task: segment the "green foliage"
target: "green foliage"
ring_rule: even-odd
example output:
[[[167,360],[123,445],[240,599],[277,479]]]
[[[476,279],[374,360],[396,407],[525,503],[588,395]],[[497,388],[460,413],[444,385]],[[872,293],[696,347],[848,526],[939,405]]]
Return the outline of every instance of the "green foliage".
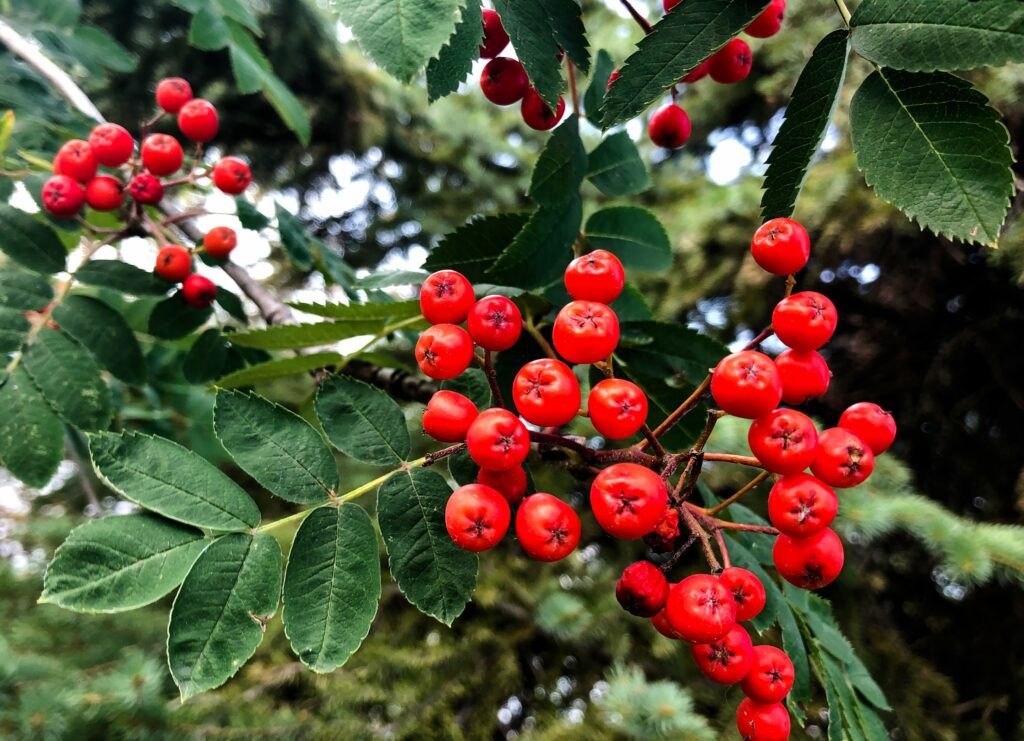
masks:
[[[588,219],[584,228],[584,234],[587,241],[596,248],[608,250],[618,257],[625,268],[643,271],[660,271],[670,267],[672,259],[671,248],[666,230],[651,211],[633,206],[613,206],[596,211]]]
[[[615,63],[607,51],[601,49],[597,52],[590,82],[583,97],[583,104],[586,117],[594,126],[600,126],[601,116],[601,107],[605,98],[608,81],[615,68]]]
[[[146,374],[142,351],[134,334],[121,314],[100,300],[80,295],[72,295],[65,298],[61,304],[54,309],[52,316],[59,326],[91,353],[100,364],[125,383],[140,384],[144,382]]]
[[[308,270],[312,267],[313,257],[307,236],[300,220],[278,203],[275,203],[275,215],[277,220],[281,243],[292,263],[299,269]]]
[[[336,448],[357,460],[379,466],[399,465],[409,457],[411,442],[401,408],[384,392],[361,381],[341,375],[332,375],[323,382],[318,390],[315,403],[316,413],[327,437]]]
[[[53,229],[25,212],[0,202],[0,250],[13,260],[30,269],[42,273],[53,273],[64,269],[66,254],[64,248]]]
[[[578,193],[579,188],[587,172],[588,162],[587,153],[579,136],[579,121],[574,114],[569,116],[565,123],[557,128],[546,144],[534,168],[528,194],[532,200],[541,205],[552,206],[559,204]]]
[[[201,309],[188,305],[178,292],[155,304],[149,316],[147,331],[152,336],[161,339],[180,339],[190,334],[207,323],[212,315],[212,309],[208,308]]]
[[[39,275],[18,270],[0,270],[0,307],[6,308],[18,311],[37,311],[48,305],[53,296],[53,291],[48,281]]]
[[[63,428],[23,368],[17,368],[7,377],[6,381],[0,388],[0,402],[4,411],[0,418],[0,462],[15,476],[31,486],[42,487],[50,480],[63,457]]]
[[[582,218],[582,203],[579,196],[575,195],[554,206],[540,206],[509,245],[485,273],[493,282],[528,289],[544,286],[557,280],[571,258],[572,246],[577,238]]]
[[[560,72],[558,57],[562,35],[582,31],[582,27],[564,30],[557,34],[549,16],[549,4],[561,5],[575,0],[495,0],[494,5],[511,40],[511,44],[524,67],[534,88],[551,110],[555,110],[564,85]]]
[[[486,280],[487,272],[497,258],[513,241],[526,224],[529,217],[524,214],[499,214],[475,218],[446,236],[432,249],[423,266],[426,270],[453,269],[463,273],[472,283]]]
[[[606,195],[614,197],[633,195],[647,190],[651,184],[647,169],[635,145],[627,132],[622,131],[605,138],[598,147],[590,153],[587,177],[593,185]]]
[[[355,321],[377,319],[392,321],[414,317],[420,314],[419,300],[356,304],[322,303],[290,302],[291,307],[302,312],[331,319]]]
[[[492,393],[486,376],[482,370],[471,368],[456,378],[447,380],[441,383],[441,388],[454,391],[462,394],[471,400],[481,410],[490,407],[492,403]]]
[[[136,296],[164,296],[171,287],[169,283],[150,272],[147,272],[120,260],[107,260],[95,259],[84,264],[75,271],[75,279],[83,284],[110,288],[120,292]]]
[[[683,738],[696,740],[716,738],[706,720],[695,712],[693,701],[689,693],[675,682],[667,681],[649,682],[637,666],[615,666],[607,678],[608,687],[598,703],[609,725],[633,739],[662,739]]]
[[[215,384],[223,388],[236,388],[288,377],[334,365],[344,360],[344,356],[334,352],[319,352],[292,357],[276,359],[254,364],[231,372],[218,379]]]
[[[223,371],[228,358],[229,347],[227,342],[219,329],[211,328],[200,334],[187,353],[182,362],[182,372],[184,376],[190,383],[197,384],[209,382],[221,375]]]
[[[78,341],[60,329],[43,328],[37,335],[34,341],[23,356],[22,366],[52,410],[67,423],[84,430],[105,429],[110,423],[113,411],[110,393],[90,352]]]
[[[433,102],[456,91],[469,74],[475,61],[479,58],[479,48],[483,38],[482,16],[480,0],[466,0],[460,7],[461,17],[448,41],[441,49],[437,56],[429,61],[426,72],[427,88],[430,101]]]
[[[231,338],[232,343],[244,347],[271,350],[289,349],[320,346],[357,336],[377,333],[385,327],[385,321],[381,319],[355,319],[324,322],[275,325],[233,334]]]

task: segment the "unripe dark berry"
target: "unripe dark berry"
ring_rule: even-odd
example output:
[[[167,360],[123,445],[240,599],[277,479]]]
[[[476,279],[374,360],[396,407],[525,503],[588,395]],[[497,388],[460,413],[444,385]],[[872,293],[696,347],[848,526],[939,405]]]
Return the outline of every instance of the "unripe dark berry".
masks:
[[[897,431],[897,427],[892,414],[886,411],[876,404],[869,402],[860,402],[852,405],[844,411],[840,418],[838,426],[853,433],[869,446],[875,456],[879,455],[887,450],[894,441]]]
[[[129,183],[127,189],[128,193],[136,202],[149,205],[154,205],[162,200],[164,192],[163,186],[159,179],[153,175],[148,173],[140,173],[133,178]]]
[[[662,570],[649,561],[638,561],[626,567],[616,584],[615,591],[616,598],[621,606],[628,612],[639,617],[652,617],[658,614],[663,608],[669,592],[669,585]]]
[[[423,418],[423,430],[434,439],[443,442],[460,442],[465,440],[468,429],[478,415],[478,409],[472,401],[463,395],[450,390],[440,390],[435,392],[428,403]]]
[[[521,114],[526,125],[535,130],[546,131],[555,127],[562,118],[565,108],[564,99],[560,96],[558,100],[556,109],[554,113],[543,100],[534,88],[530,87],[522,99]]]
[[[719,576],[720,581],[732,595],[736,604],[736,620],[740,622],[752,619],[758,615],[764,607],[766,602],[766,590],[758,577],[748,570],[737,567],[730,567],[724,569]]]
[[[707,574],[693,574],[671,587],[666,607],[669,624],[686,640],[696,643],[709,643],[725,636],[736,623],[736,604],[731,594],[717,577]]]
[[[847,429],[837,427],[828,429],[820,433],[817,453],[811,468],[814,475],[829,485],[836,488],[848,488],[858,485],[870,476],[874,467],[874,456],[870,448],[857,436]]]
[[[77,139],[71,139],[61,146],[53,162],[53,173],[59,175],[64,175],[83,183],[88,181],[96,175],[99,163],[90,145],[85,141]]]
[[[207,308],[215,301],[217,293],[216,285],[209,279],[199,274],[193,273],[185,278],[182,285],[181,294],[186,303],[196,308]]]
[[[786,0],[772,0],[768,7],[746,27],[745,32],[749,35],[756,38],[768,38],[778,33],[781,28],[784,18],[786,7]]]
[[[432,324],[442,323],[459,324],[466,320],[468,314],[475,301],[474,291],[470,282],[459,272],[452,270],[442,270],[429,275],[424,281],[420,290],[419,298],[422,315]]]
[[[212,178],[215,186],[224,193],[231,195],[239,195],[248,187],[252,180],[250,166],[238,157],[229,156],[221,159],[214,167],[212,173]]]
[[[679,522],[679,512],[673,508],[666,507],[654,530],[643,537],[645,545],[656,553],[666,553],[674,551],[680,535]]]
[[[184,154],[180,143],[172,136],[160,133],[150,135],[143,140],[140,149],[143,167],[157,177],[169,175],[180,169],[184,161]]]
[[[456,489],[449,498],[445,510],[445,523],[447,531],[455,544],[462,549],[474,552],[484,551],[497,545],[507,532],[511,518],[509,503],[494,489],[478,484],[469,484]]]
[[[604,360],[610,356],[618,344],[620,334],[617,316],[611,308],[604,304],[591,301],[573,301],[566,305],[558,312],[553,326],[552,337],[556,351],[572,364],[593,363]]]
[[[805,589],[819,589],[831,583],[841,572],[844,561],[844,552],[841,540],[833,530],[826,528],[813,535],[805,538],[795,538],[782,534],[778,536],[773,548],[773,562],[780,576],[796,586]]]
[[[203,240],[203,247],[208,255],[213,258],[219,260],[227,258],[237,245],[237,234],[232,228],[225,226],[219,226],[213,228],[206,233]]]
[[[190,252],[182,246],[176,245],[164,245],[158,252],[155,265],[154,272],[162,278],[175,283],[183,281],[192,271],[192,260]]]
[[[518,340],[522,331],[522,317],[517,305],[505,296],[494,295],[485,297],[474,303],[469,312],[467,319],[467,328],[472,339],[483,348],[493,351],[509,350]]]
[[[568,504],[547,493],[536,493],[525,498],[519,506],[515,519],[516,534],[522,548],[530,558],[541,561],[557,561],[567,556],[578,544],[581,532],[579,517]]]
[[[646,467],[632,463],[616,463],[603,470],[595,477],[590,490],[590,504],[596,520],[603,529],[614,537],[626,539],[640,538],[653,530],[660,520],[667,504],[668,494],[665,482],[658,474]]]
[[[122,205],[124,198],[124,185],[115,177],[108,175],[98,175],[87,183],[85,191],[86,203],[92,208],[98,211],[112,211],[117,209]]]
[[[832,337],[838,322],[838,315],[834,304],[825,295],[811,291],[804,291],[786,297],[777,304],[772,315],[772,328],[780,340],[789,347],[796,350],[815,350],[821,347]]]
[[[830,384],[831,374],[826,361],[817,351],[799,351],[790,349],[783,352],[774,359],[782,385],[782,400],[788,404],[799,405],[812,398],[816,398],[826,393]]]
[[[741,39],[735,37],[709,58],[708,63],[708,70],[711,77],[718,83],[729,84],[740,82],[748,76],[752,65],[753,57],[749,45]]]
[[[736,726],[743,741],[786,741],[790,734],[790,720],[788,712],[782,703],[759,704],[748,698],[742,701],[737,709]]]
[[[773,526],[782,533],[795,538],[804,538],[816,534],[832,523],[838,511],[838,498],[833,490],[823,482],[811,475],[801,473],[782,477],[773,485],[768,498],[768,514]]]
[[[637,433],[646,421],[648,410],[648,400],[643,391],[635,384],[624,379],[608,378],[593,386],[588,397],[588,415],[596,430],[604,437],[615,440],[628,438]]]
[[[688,114],[679,106],[675,104],[668,104],[660,109],[651,117],[648,128],[649,137],[654,144],[661,147],[672,149],[682,147],[689,139],[691,132],[691,123]]]
[[[454,378],[466,370],[473,358],[473,342],[468,333],[460,327],[450,324],[436,324],[424,331],[418,339],[415,349],[415,356],[421,371],[430,377],[439,380]]]
[[[513,104],[523,99],[529,87],[529,79],[521,63],[517,60],[505,57],[498,57],[487,63],[481,72],[480,85],[485,98],[494,104],[504,106]]]
[[[578,414],[581,402],[581,394],[578,381],[571,368],[558,359],[543,358],[527,362],[515,376],[512,387],[512,396],[516,409],[525,420],[540,427],[559,426],[566,424]]]
[[[190,84],[184,79],[177,77],[163,79],[156,85],[155,96],[156,102],[159,108],[168,113],[174,114],[179,112],[183,105],[192,99],[193,93]]]
[[[691,651],[696,664],[702,673],[711,680],[720,684],[731,685],[741,681],[748,672],[753,661],[753,645],[748,633],[742,626],[734,625],[726,635],[710,643],[696,644],[691,645]]]
[[[808,233],[800,223],[786,217],[779,217],[766,222],[756,230],[751,243],[751,253],[754,259],[761,268],[776,275],[788,275],[798,272],[806,266],[810,252],[810,242]]]
[[[502,24],[499,13],[494,10],[486,8],[482,10],[483,18],[483,41],[479,50],[480,57],[486,59],[494,58],[505,49],[509,42],[509,37]]]
[[[85,202],[86,197],[85,190],[78,181],[66,175],[54,175],[44,183],[41,193],[42,204],[44,209],[53,216],[57,218],[69,218],[77,214],[81,209]]]
[[[812,464],[816,455],[818,440],[817,430],[813,422],[807,415],[792,409],[777,409],[755,420],[751,425],[748,432],[748,443],[752,451],[766,470],[779,474],[794,474],[804,470]]]
[[[215,137],[219,127],[219,118],[215,107],[205,99],[195,98],[185,103],[178,112],[177,120],[179,128],[183,135],[191,141],[200,142],[208,142]]]
[[[489,486],[497,491],[508,501],[510,505],[518,503],[523,497],[527,490],[528,480],[527,473],[524,467],[520,465],[506,470],[495,470],[484,468],[478,469],[477,482],[484,485]]]
[[[567,267],[564,274],[564,282],[568,293],[575,300],[593,301],[605,304],[610,304],[621,295],[625,282],[625,274],[621,261],[612,253],[601,248],[574,259]]]
[[[470,426],[466,434],[467,449],[471,458],[479,467],[497,471],[506,470],[520,466],[527,457],[530,447],[530,439],[528,431],[518,417],[505,409],[493,408],[481,412]]]
[[[760,417],[777,407],[782,397],[782,385],[779,373],[772,359],[762,353],[754,351],[741,351],[727,356],[720,361],[712,373],[711,392],[716,404],[724,411],[735,416],[753,419]]]
[[[134,142],[129,132],[122,126],[112,123],[103,123],[94,127],[89,137],[89,144],[99,164],[109,167],[118,167],[128,161],[131,156],[134,146]]]

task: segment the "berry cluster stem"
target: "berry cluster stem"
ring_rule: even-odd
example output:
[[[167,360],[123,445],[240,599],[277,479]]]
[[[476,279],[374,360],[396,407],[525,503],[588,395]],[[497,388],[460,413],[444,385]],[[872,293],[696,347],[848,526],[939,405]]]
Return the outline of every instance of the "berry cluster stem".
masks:
[[[653,29],[652,25],[646,20],[643,15],[638,12],[628,0],[619,0],[640,27],[644,30],[645,34],[649,34]]]
[[[743,497],[771,475],[770,471],[763,471],[725,500],[707,510],[707,514],[712,515],[723,510]]]

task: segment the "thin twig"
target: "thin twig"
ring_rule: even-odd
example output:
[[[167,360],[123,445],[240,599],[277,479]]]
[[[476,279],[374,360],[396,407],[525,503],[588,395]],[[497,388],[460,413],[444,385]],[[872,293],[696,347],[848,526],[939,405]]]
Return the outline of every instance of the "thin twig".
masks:
[[[463,451],[467,446],[465,442],[461,442],[428,454],[424,458],[423,467],[428,467],[440,460]]]
[[[575,70],[575,66],[566,52],[566,58],[570,95],[573,107],[573,112],[579,115],[580,109],[580,103],[577,88]]]
[[[684,506],[679,510],[687,525],[691,532],[697,535],[701,541],[705,556],[713,573],[721,572],[721,565],[715,556],[711,543],[711,538],[697,520],[688,507]]]
[[[558,359],[557,353],[538,328],[531,317],[529,320],[524,323],[524,328],[538,344],[547,357],[554,359]]]
[[[648,35],[653,29],[652,25],[636,10],[628,0],[620,0],[623,5],[632,17],[644,31]]]
[[[707,515],[713,515],[721,511],[737,501],[752,490],[772,474],[768,471],[762,471],[749,482],[739,489],[732,495],[718,504],[707,510]]]
[[[483,369],[491,390],[494,402],[501,408],[506,408],[506,404],[498,382],[493,363],[493,357],[490,350],[484,350]]]
[[[725,568],[731,568],[731,561],[723,534],[721,528],[715,527],[713,530],[714,536],[718,545],[720,553],[722,557],[723,564]]]
[[[732,463],[759,468],[764,468],[756,457],[722,453],[705,453],[704,457],[706,461],[717,462]]]

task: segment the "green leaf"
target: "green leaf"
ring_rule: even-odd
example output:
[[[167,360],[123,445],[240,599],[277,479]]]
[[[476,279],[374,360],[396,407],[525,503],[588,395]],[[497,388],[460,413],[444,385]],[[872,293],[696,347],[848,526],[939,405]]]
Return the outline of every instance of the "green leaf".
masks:
[[[53,410],[68,423],[83,430],[105,429],[110,423],[113,414],[110,393],[101,376],[101,372],[89,352],[75,339],[63,331],[47,328],[40,331],[26,353],[22,364],[33,383]]]
[[[218,377],[224,370],[228,355],[228,344],[218,328],[212,328],[203,332],[192,345],[182,362],[182,372],[186,379],[192,384],[206,383]]]
[[[582,9],[580,3],[576,0],[545,0],[544,6],[547,12],[555,38],[561,48],[564,49],[570,60],[585,74],[589,73],[590,67],[590,61],[589,44],[585,35],[585,30],[582,20]]]
[[[275,203],[275,215],[277,220],[281,243],[292,263],[301,270],[309,270],[314,262],[302,222],[294,215],[289,212],[279,203]]]
[[[220,389],[217,394],[214,409],[214,430],[224,448],[237,464],[267,490],[288,501],[300,504],[324,503],[340,487],[337,467],[330,449],[316,430],[302,418],[292,412],[257,395]]]
[[[25,267],[40,273],[54,273],[65,269],[66,252],[56,233],[49,225],[39,221],[30,214],[0,202],[0,250]]]
[[[389,270],[382,272],[369,274],[356,281],[355,287],[365,290],[374,290],[388,287],[418,285],[429,275],[427,272],[418,270]]]
[[[479,470],[479,468],[469,455],[467,451],[463,451],[447,458],[449,475],[460,486],[476,483]]]
[[[232,292],[222,287],[218,287],[216,297],[217,304],[236,320],[244,324],[248,322],[248,318],[243,304],[239,296]]]
[[[619,297],[610,305],[615,312],[620,322],[645,321],[654,321],[654,316],[643,294],[634,285],[627,283]]]
[[[30,330],[30,325],[28,320],[20,310],[0,306],[0,353],[11,353],[20,349],[24,343]]]
[[[987,100],[966,81],[946,73],[910,73],[881,68],[870,75],[855,94],[851,108],[851,131],[858,164],[868,184],[883,198],[936,234],[995,246],[1014,190],[1008,132]]]
[[[624,321],[620,323],[621,337],[620,347],[627,349],[634,358],[642,356],[645,370],[664,377],[675,374],[681,374],[689,381],[695,385],[729,352],[728,347],[719,341],[676,323],[652,321]]]
[[[455,378],[443,381],[440,386],[441,389],[454,391],[467,397],[481,410],[488,408],[492,405],[492,393],[486,376],[482,370],[472,367]]]
[[[197,454],[167,439],[133,432],[90,434],[89,444],[93,465],[101,479],[114,491],[142,507],[174,520],[210,530],[242,531],[254,528],[261,522],[259,509],[249,495],[211,463]]]
[[[212,314],[212,309],[208,307],[203,309],[193,307],[186,303],[178,292],[156,304],[149,316],[148,325],[148,334],[161,339],[179,339],[184,337],[203,326],[210,318]]]
[[[577,194],[560,204],[550,207],[540,206],[512,242],[486,272],[486,276],[494,282],[504,285],[516,286],[527,289],[537,288],[558,280],[572,257],[572,247],[578,235],[582,217],[581,197]]]
[[[36,274],[17,270],[0,270],[0,306],[18,311],[39,311],[49,304],[53,296],[53,290],[49,282],[44,278]]]
[[[524,67],[532,84],[542,99],[551,110],[555,110],[563,87],[559,57],[560,49],[546,5],[557,0],[496,0],[493,4],[501,17],[502,23],[509,35],[511,43]]]
[[[3,412],[0,416],[0,461],[10,473],[26,484],[35,488],[42,488],[52,478],[64,456],[64,430],[60,422],[30,380],[23,368],[17,367],[0,388],[0,408]]]
[[[218,379],[215,385],[225,388],[236,388],[288,377],[331,366],[344,360],[344,356],[335,352],[322,352],[294,357],[277,359],[254,365],[232,372]]]
[[[613,59],[604,49],[600,49],[597,53],[591,79],[583,98],[584,111],[587,118],[594,126],[601,127],[601,109],[606,93],[609,79],[615,68]]]
[[[647,169],[627,131],[622,131],[605,138],[600,145],[590,153],[587,177],[593,185],[606,195],[615,197],[633,195],[648,189],[651,183]],[[617,80],[615,87],[619,84]]]
[[[189,28],[188,41],[190,46],[205,51],[215,51],[223,48],[229,44],[229,33],[227,25],[223,16],[215,5],[211,3],[203,3],[193,17]]]
[[[109,516],[89,522],[74,529],[56,552],[46,571],[41,603],[49,603],[80,612],[113,612],[134,609],[153,602],[167,594],[182,582],[200,553],[209,543],[200,531],[147,514],[132,514],[124,516]]]
[[[169,668],[183,700],[222,684],[233,676],[251,657],[262,640],[266,622],[277,609],[281,586],[282,554],[277,541],[268,534],[252,535],[237,533],[224,536],[208,547],[198,559],[179,590],[170,614],[167,647]]]
[[[264,78],[264,94],[288,128],[293,131],[301,144],[309,145],[311,137],[311,122],[308,114],[300,102],[283,81],[271,72],[266,72]]]
[[[244,0],[217,0],[217,3],[225,16],[240,24],[257,36],[262,35],[257,18],[249,8]]]
[[[444,522],[444,511],[451,489],[441,475],[431,470],[418,467],[395,473],[382,484],[378,492],[377,512],[379,525],[388,551],[390,571],[401,591],[411,603],[423,612],[450,626],[463,611],[475,588],[478,564],[476,555],[458,548],[448,535]]]
[[[461,19],[456,26],[454,31],[436,58],[431,59],[427,65],[426,76],[429,101],[433,102],[456,91],[472,70],[473,63],[479,58],[479,48],[483,37],[482,16],[480,0],[465,0],[465,4],[461,8]]]
[[[602,112],[602,126],[606,129],[634,118],[646,109],[684,76],[737,35],[768,6],[770,0],[686,0],[664,16],[637,45],[637,49],[620,68],[621,76],[606,95]]]
[[[84,284],[105,287],[136,296],[161,296],[166,294],[173,286],[166,281],[151,273],[119,260],[91,260],[81,266],[75,273],[76,280]]]
[[[321,385],[317,393],[315,403],[316,414],[327,437],[337,449],[357,460],[379,466],[398,465],[409,457],[411,442],[402,409],[383,391],[361,381],[342,375],[331,375]]]
[[[1024,3],[1010,1],[944,0],[938,3],[927,0],[865,0],[858,5],[851,20],[853,48],[862,56],[880,66],[911,71],[964,70],[1024,61]]]
[[[296,533],[289,557],[284,585],[283,618],[286,633],[293,649],[305,666],[319,673],[331,672],[345,664],[368,634],[377,610],[382,591],[380,559],[376,533],[370,518],[364,509],[353,503],[344,503],[337,507],[320,507],[307,516]]]
[[[64,37],[63,42],[69,46],[72,52],[81,59],[86,58],[93,59],[103,67],[120,73],[129,73],[137,69],[138,57],[122,45],[112,36],[103,29],[93,26],[80,26],[75,29],[70,37]]]
[[[424,269],[431,272],[443,269],[452,269],[461,272],[472,282],[476,283],[486,280],[487,271],[493,264],[496,258],[510,245],[527,222],[529,214],[509,213],[476,217],[443,238],[430,252],[423,265]]]
[[[786,110],[785,118],[773,142],[773,148],[768,159],[761,206],[763,220],[791,216],[810,166],[822,143],[838,102],[847,66],[849,33],[843,29],[829,34],[818,44],[799,77]]]
[[[275,325],[233,334],[231,338],[232,343],[239,346],[269,350],[301,348],[328,344],[353,337],[376,334],[386,325],[384,319],[367,319],[365,320],[335,321],[301,324]]]
[[[235,196],[236,214],[243,228],[260,231],[270,225],[270,220],[257,209],[254,205],[250,203],[241,196]]]
[[[121,314],[100,300],[82,295],[70,295],[53,312],[54,319],[60,327],[77,340],[110,372],[125,383],[137,385],[144,383],[146,378],[146,368],[141,349],[134,334]]]
[[[340,320],[356,320],[360,321],[382,319],[391,321],[410,318],[420,314],[420,307],[418,299],[398,302],[384,302],[359,304],[289,302],[289,306],[299,311],[322,317]]]
[[[562,126],[558,127],[548,140],[535,165],[528,194],[537,204],[554,206],[578,194],[579,188],[587,172],[588,162],[587,154],[579,135],[579,120],[573,113]]]
[[[614,206],[597,211],[589,217],[584,228],[586,240],[596,248],[608,250],[617,256],[626,268],[652,272],[663,271],[672,266],[672,253],[668,234],[653,212],[642,208],[630,206]]]

